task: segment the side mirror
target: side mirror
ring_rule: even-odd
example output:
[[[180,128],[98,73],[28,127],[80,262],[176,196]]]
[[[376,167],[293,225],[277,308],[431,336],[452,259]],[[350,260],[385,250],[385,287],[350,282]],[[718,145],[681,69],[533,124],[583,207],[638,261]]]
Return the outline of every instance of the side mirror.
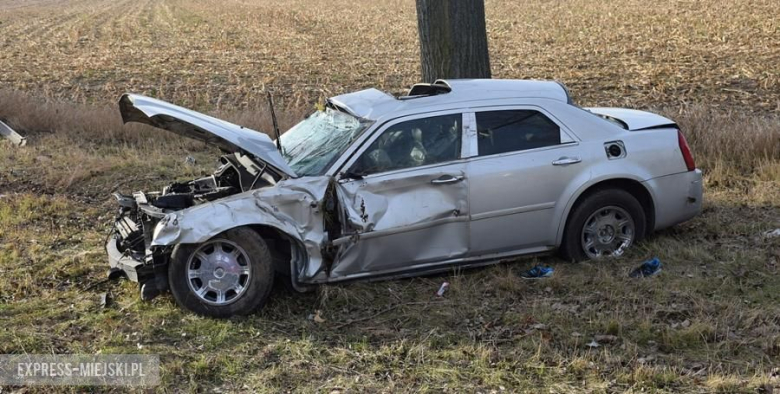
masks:
[[[351,171],[347,171],[340,174],[340,180],[361,180],[363,179],[365,174],[360,173]]]

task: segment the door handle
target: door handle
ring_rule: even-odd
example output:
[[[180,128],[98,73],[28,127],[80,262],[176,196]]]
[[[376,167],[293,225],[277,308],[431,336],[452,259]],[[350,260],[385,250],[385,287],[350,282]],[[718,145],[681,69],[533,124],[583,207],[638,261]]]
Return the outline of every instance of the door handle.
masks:
[[[579,157],[562,157],[552,162],[553,165],[558,166],[564,166],[574,164],[581,162],[581,158]]]
[[[443,184],[459,182],[463,180],[464,176],[443,175],[438,178],[431,180],[432,185],[433,184]]]

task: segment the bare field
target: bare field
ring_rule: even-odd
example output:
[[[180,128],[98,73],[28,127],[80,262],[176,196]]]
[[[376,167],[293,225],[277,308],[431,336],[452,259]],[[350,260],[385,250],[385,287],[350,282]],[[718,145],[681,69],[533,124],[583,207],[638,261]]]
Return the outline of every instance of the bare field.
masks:
[[[36,0],[2,0],[0,8],[0,86],[83,102],[110,102],[126,91],[142,92],[202,109],[215,107],[242,108],[255,105],[265,89],[273,89],[297,104],[370,85],[396,92],[419,80],[415,3],[411,0],[373,2],[298,0],[283,1],[215,0]],[[773,0],[658,1],[625,0],[603,3],[591,0],[519,2],[487,0],[487,23],[494,76],[504,78],[561,79],[582,103],[641,107],[701,104],[766,111],[778,110],[780,101],[780,3]]]
[[[297,122],[320,98],[372,85],[396,93],[416,82],[419,74],[414,1],[217,0],[0,0],[0,116],[29,139],[28,146],[19,149],[0,139],[0,353],[138,353],[162,355],[162,384],[155,392],[548,392],[769,393],[780,389],[780,239],[761,235],[780,224],[780,2],[765,0],[659,1],[486,1],[494,77],[558,79],[566,83],[580,103],[654,108],[680,123],[705,174],[705,210],[700,218],[657,234],[616,260],[571,265],[554,257],[527,258],[477,270],[416,279],[324,287],[307,295],[275,290],[269,305],[255,316],[222,321],[201,318],[178,309],[169,295],[145,304],[132,283],[104,283],[107,266],[103,245],[115,208],[110,192],[160,188],[171,180],[192,178],[212,172],[218,152],[202,144],[136,125],[122,126],[114,101],[125,91],[139,92],[199,109],[257,130],[272,129],[263,94],[271,88],[281,104],[280,122],[283,129]],[[663,260],[663,273],[647,281],[627,278],[629,270],[654,255]],[[539,263],[555,267],[554,278],[524,282],[517,274]],[[52,392],[52,387],[8,388],[12,392]],[[444,280],[452,284],[443,299],[432,296]],[[112,391],[105,388],[59,388],[55,392]],[[310,319],[318,310],[323,322]],[[599,347],[586,346],[599,337]]]

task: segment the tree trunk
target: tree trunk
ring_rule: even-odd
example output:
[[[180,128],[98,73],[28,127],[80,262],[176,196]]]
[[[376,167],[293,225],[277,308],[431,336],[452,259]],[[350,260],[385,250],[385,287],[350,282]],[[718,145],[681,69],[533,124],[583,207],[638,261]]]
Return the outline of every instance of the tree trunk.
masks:
[[[484,0],[416,0],[421,53],[422,81],[429,82],[443,78],[491,78],[485,19]]]

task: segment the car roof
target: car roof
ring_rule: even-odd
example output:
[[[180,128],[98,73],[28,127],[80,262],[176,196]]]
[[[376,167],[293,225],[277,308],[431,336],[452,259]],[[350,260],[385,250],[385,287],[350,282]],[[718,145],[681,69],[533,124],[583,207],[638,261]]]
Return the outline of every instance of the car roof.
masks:
[[[375,120],[394,113],[403,114],[415,112],[423,112],[426,107],[440,106],[448,104],[459,105],[494,99],[533,98],[548,99],[568,103],[572,102],[564,85],[554,81],[492,79],[452,79],[450,80],[438,80],[433,84],[436,89],[429,89],[430,94],[396,97],[373,88],[333,97],[329,100],[331,104],[358,117]],[[426,91],[426,89],[413,89],[412,91]]]

